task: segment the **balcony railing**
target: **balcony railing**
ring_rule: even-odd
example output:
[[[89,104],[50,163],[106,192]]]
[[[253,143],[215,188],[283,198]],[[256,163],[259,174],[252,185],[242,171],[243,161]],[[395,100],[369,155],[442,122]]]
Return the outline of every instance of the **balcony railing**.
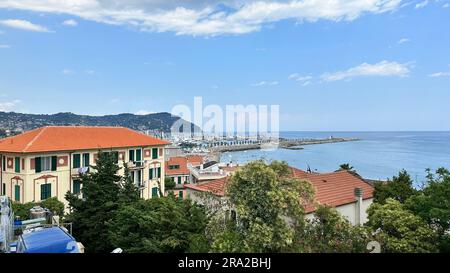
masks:
[[[133,169],[140,169],[145,167],[144,161],[129,161],[128,164],[128,168]]]

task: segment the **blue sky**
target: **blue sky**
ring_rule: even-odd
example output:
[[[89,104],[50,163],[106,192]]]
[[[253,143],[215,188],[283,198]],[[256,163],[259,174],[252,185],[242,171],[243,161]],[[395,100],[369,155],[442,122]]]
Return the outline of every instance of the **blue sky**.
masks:
[[[71,112],[94,115],[170,111],[176,103],[192,105],[194,96],[202,96],[204,104],[280,104],[281,130],[450,130],[450,0],[411,1],[390,0],[282,1],[181,1],[141,0],[119,1],[85,0],[64,1],[46,0],[0,0],[0,110],[33,113]]]

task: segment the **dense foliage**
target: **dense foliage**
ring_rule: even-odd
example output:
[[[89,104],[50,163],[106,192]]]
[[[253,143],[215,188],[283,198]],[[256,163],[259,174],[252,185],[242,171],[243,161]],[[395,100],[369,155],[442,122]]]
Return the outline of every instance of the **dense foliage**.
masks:
[[[305,228],[305,232],[300,241],[300,246],[305,252],[320,253],[363,253],[367,252],[367,245],[370,240],[370,232],[366,229],[359,226],[353,226],[348,220],[343,218],[337,211],[336,209],[325,206],[318,206],[314,217]]]
[[[418,194],[413,196],[405,202],[408,209],[409,209],[426,221],[436,232],[438,236],[438,244],[441,252],[450,252],[450,172],[443,168],[441,168],[436,171],[436,176],[434,175],[428,169],[428,183]]]
[[[205,193],[201,199],[201,205],[177,198],[169,191],[168,196],[146,200],[140,199],[138,191],[125,168],[123,177],[116,174],[119,168],[113,155],[109,153],[100,153],[94,171],[82,176],[82,197],[68,193],[66,196],[71,206],[71,212],[67,217],[74,223],[73,230],[75,237],[84,244],[88,252],[109,252],[118,247],[127,252],[272,252],[368,252],[367,243],[373,241],[381,243],[381,252],[426,252],[449,251],[450,187],[450,173],[444,169],[439,169],[436,176],[429,174],[427,184],[420,190],[414,189],[410,176],[404,170],[387,182],[375,184],[375,200],[368,212],[369,222],[364,226],[353,226],[333,208],[318,206],[313,219],[305,220],[304,205],[313,201],[314,191],[310,183],[294,178],[288,164],[276,161],[268,164],[263,161],[254,161],[243,167],[231,177],[227,186],[225,198],[220,198],[212,193]]]
[[[19,219],[24,220],[29,219],[30,213],[30,209],[34,207],[35,206],[40,206],[48,209],[55,215],[62,217],[64,216],[64,204],[57,199],[56,197],[52,197],[40,202],[30,202],[22,204],[15,202],[14,201],[12,205],[15,217],[19,217]]]
[[[405,206],[396,200],[389,198],[385,200],[385,204],[374,203],[368,210],[369,218],[368,226],[376,233],[375,238],[381,245],[384,252],[404,253],[415,252],[436,252],[436,235],[432,229],[427,225],[425,221],[405,208]]]
[[[144,253],[162,252],[166,253],[171,252],[186,252],[190,250],[191,244],[199,244],[198,240],[205,237],[203,235],[207,221],[206,215],[201,207],[193,204],[190,200],[182,200],[170,194],[167,198],[154,198],[146,200],[140,200],[121,207],[117,212],[115,218],[110,222],[108,226],[111,242],[114,246],[122,248],[125,252]]]
[[[213,251],[222,252],[274,252],[289,251],[293,246],[296,233],[304,227],[304,212],[302,203],[312,201],[313,191],[311,184],[292,177],[290,169],[286,163],[274,162],[269,165],[262,161],[255,161],[247,165],[233,175],[229,184],[227,191],[229,199],[229,206],[235,209],[239,219],[238,224],[226,223],[226,228],[220,229],[218,233],[214,234]]]
[[[121,189],[120,182],[124,179],[117,174],[119,167],[112,153],[99,153],[96,165],[92,167],[93,171],[81,175],[82,189],[82,198],[70,192],[66,193],[66,198],[69,202],[71,213],[67,217],[69,221],[73,222],[73,233],[75,237],[85,245],[87,252],[108,252],[114,249],[109,239],[108,225],[107,222],[114,218],[116,212],[119,207],[119,198]]]
[[[374,202],[384,204],[387,199],[391,198],[403,203],[410,197],[417,194],[417,190],[413,188],[413,182],[409,174],[403,169],[398,176],[394,176],[392,180],[388,180],[387,182],[376,182],[374,186],[375,189],[374,194]]]

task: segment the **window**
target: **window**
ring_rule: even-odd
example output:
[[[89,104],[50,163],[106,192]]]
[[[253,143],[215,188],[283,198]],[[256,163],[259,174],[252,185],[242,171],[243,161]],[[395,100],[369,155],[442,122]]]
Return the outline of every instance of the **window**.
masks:
[[[89,167],[90,163],[90,154],[88,153],[83,153],[83,167]]]
[[[73,185],[72,192],[75,194],[80,194],[81,192],[81,181],[79,180],[73,180]]]
[[[129,161],[135,161],[135,150],[129,150]]]
[[[51,197],[51,184],[42,184],[41,187],[41,200],[43,200],[47,199]]]
[[[183,191],[179,191],[178,194],[180,199],[183,199]]]
[[[155,168],[150,168],[149,171],[149,179],[151,180],[157,177],[157,169]]]
[[[35,160],[35,172],[38,173],[45,171],[56,171],[57,169],[57,157],[55,156],[50,156],[46,157],[36,157]]]
[[[158,157],[158,148],[153,148],[152,151],[152,159],[157,159]]]
[[[15,171],[16,173],[20,173],[20,157],[15,157]]]
[[[20,202],[20,185],[15,185],[15,201],[16,201]]]
[[[114,157],[115,163],[118,163],[119,161],[119,152],[115,151],[113,152],[112,153]]]
[[[140,186],[142,185],[142,170],[138,170],[134,171],[131,171],[130,174],[132,180],[135,184],[135,185],[139,187]]]
[[[2,158],[2,167],[3,171],[6,171],[6,158],[4,155]]]
[[[172,170],[176,169],[180,169],[180,165],[169,165],[169,169]]]
[[[180,175],[178,178],[178,184],[181,184],[182,177]]]
[[[154,198],[158,197],[158,187],[153,187],[152,190],[152,198]]]
[[[6,183],[3,183],[2,186],[2,195],[6,195]]]
[[[79,154],[74,154],[73,157],[73,168],[76,169],[81,167],[81,155]]]
[[[51,166],[52,161],[51,159],[53,158],[49,157],[42,157],[41,160],[41,171],[50,171],[52,166]]]
[[[157,170],[157,178],[161,178],[161,167],[158,167]]]

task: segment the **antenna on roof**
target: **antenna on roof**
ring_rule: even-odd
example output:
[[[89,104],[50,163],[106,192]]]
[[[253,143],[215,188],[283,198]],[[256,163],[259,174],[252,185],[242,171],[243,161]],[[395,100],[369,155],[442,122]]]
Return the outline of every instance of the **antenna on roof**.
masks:
[[[308,163],[307,166],[307,171],[308,173],[312,173],[311,169]]]

